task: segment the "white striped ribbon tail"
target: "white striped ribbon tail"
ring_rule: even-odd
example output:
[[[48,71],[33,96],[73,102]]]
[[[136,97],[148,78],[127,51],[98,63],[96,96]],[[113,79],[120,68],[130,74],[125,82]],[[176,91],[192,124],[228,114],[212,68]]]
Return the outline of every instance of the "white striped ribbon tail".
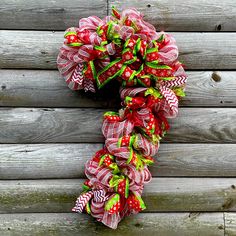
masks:
[[[74,81],[76,83],[80,86],[84,85],[83,84],[84,78],[83,73],[83,69],[84,67],[82,63],[79,63],[76,68],[72,76],[72,81]]]
[[[169,107],[173,114],[170,116],[175,117],[177,115],[178,111],[178,99],[175,94],[172,90],[164,86],[160,86],[160,90],[161,94],[165,97],[167,104],[168,102]]]
[[[93,82],[89,79],[85,78],[84,81],[84,88],[85,92],[90,91],[94,93],[96,92],[96,90]]]
[[[84,208],[85,208],[86,205],[93,196],[94,195],[93,191],[90,191],[81,195],[77,198],[75,206],[72,210],[73,212],[77,212],[82,213]]]
[[[101,190],[95,190],[94,193],[94,201],[99,202],[103,202],[107,200],[106,193],[103,189],[99,189]]]

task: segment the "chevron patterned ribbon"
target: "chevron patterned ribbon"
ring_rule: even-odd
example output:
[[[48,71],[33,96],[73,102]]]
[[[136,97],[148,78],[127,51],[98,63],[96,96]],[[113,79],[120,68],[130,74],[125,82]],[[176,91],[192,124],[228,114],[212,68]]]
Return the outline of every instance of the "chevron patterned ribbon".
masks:
[[[177,87],[184,86],[186,82],[187,78],[184,76],[180,76],[170,81],[162,81],[160,84],[159,88],[161,93],[165,99],[166,102],[163,106],[162,104],[162,108],[165,112],[165,116],[169,118],[173,118],[177,116],[178,112],[178,100],[179,100],[174,91],[171,90],[172,87]]]
[[[82,213],[83,211],[83,210],[89,201],[93,196],[93,194],[94,196],[93,191],[89,191],[91,192],[87,192],[81,195],[77,198],[75,207],[71,209],[73,210],[71,211]]]
[[[98,190],[93,190],[82,194],[77,198],[75,207],[72,208],[72,211],[75,212],[82,213],[85,207],[92,198],[93,198],[95,202],[99,203],[104,202],[107,200],[106,192],[102,189]]]

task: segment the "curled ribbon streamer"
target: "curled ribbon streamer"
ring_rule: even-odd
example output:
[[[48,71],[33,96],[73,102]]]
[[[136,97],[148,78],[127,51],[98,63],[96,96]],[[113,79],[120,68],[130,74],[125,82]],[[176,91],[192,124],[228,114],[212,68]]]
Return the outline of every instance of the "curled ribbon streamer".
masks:
[[[77,198],[75,206],[72,211],[80,213],[86,212],[107,226],[114,229],[125,216],[138,213],[146,208],[141,196],[146,183],[150,182],[152,178],[148,166],[154,163],[153,157],[158,151],[160,141],[170,128],[167,118],[174,118],[178,113],[179,99],[184,96],[185,85],[187,77],[182,65],[178,60],[178,49],[174,38],[170,35],[163,32],[157,33],[155,27],[143,20],[143,15],[134,8],[126,9],[120,13],[113,6],[111,15],[101,19],[95,16],[84,18],[79,21],[79,27],[72,27],[66,30],[64,43],[60,50],[57,60],[58,68],[69,87],[74,90],[82,90],[94,92],[103,87],[110,81],[116,79],[121,83],[120,93],[122,108],[117,112],[105,112],[101,131],[106,139],[103,149],[99,150],[85,165],[85,174],[88,179],[84,182],[82,194]]]

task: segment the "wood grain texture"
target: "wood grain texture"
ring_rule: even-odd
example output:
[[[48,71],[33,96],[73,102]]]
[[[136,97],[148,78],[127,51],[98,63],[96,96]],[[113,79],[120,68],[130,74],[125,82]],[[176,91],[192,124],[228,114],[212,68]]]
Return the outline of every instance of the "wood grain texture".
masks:
[[[52,0],[41,0],[40,2],[33,0],[28,0],[27,3],[22,0],[1,0],[0,7],[0,29],[16,29],[49,30],[64,30],[69,27],[76,26],[78,25],[78,21],[80,18],[87,17],[91,15],[97,15],[101,18],[107,14],[107,4],[105,0],[95,0],[97,1],[89,0],[85,1],[79,0],[68,1]]]
[[[236,139],[236,127],[234,127],[234,122],[231,122],[236,119],[236,109],[232,108],[183,108],[179,109],[179,113],[178,117],[171,121],[171,127],[170,131],[164,139],[165,141],[170,142],[206,143],[212,143],[210,142],[221,143],[235,143]]]
[[[58,71],[48,70],[1,70],[0,75],[0,106],[7,106],[36,107],[105,107],[112,106],[111,102],[107,100],[105,96],[98,96],[102,94],[85,93],[84,91],[73,91],[68,88],[64,80],[60,76]],[[118,93],[118,87],[117,89],[117,95]]]
[[[225,236],[235,236],[236,234],[236,215],[233,213],[231,213],[227,212],[229,213],[224,213],[225,223]]]
[[[14,31],[2,30],[0,33],[0,38],[2,42],[0,48],[0,52],[1,56],[0,61],[0,68],[25,68],[56,69],[56,60],[59,49],[62,44],[63,40],[63,33],[61,32],[33,31]]]
[[[91,158],[95,152],[102,148],[102,144],[26,144],[2,144],[0,147],[0,179],[4,180],[11,179],[39,179],[68,178],[84,178],[84,163]],[[223,176],[232,177],[236,176],[236,144],[161,144],[158,154],[155,158],[157,163],[150,167],[152,176],[156,177],[165,176],[163,177],[185,176],[202,177],[206,176],[217,177]]]
[[[1,44],[0,45],[0,68],[23,68],[56,69],[56,60],[59,49],[63,42],[63,32],[32,31],[16,31],[2,30],[0,33]],[[225,69],[235,69],[236,65],[236,49],[235,45],[236,39],[236,33],[173,33],[179,47],[180,55],[180,60],[186,65],[187,69],[218,69],[216,70]]]
[[[120,9],[130,6],[135,7],[145,15],[145,20],[155,25],[158,30],[179,31],[235,31],[236,29],[235,23],[236,19],[236,14],[235,10],[236,6],[234,0],[226,0],[223,2],[219,0],[212,1],[194,0],[195,1],[187,0],[183,1],[179,0],[171,2],[167,0],[158,0],[160,1],[150,0],[141,1],[133,0],[132,1],[124,0],[120,1],[116,0],[110,0],[108,5],[109,15],[111,10],[111,6],[114,5]],[[91,1],[91,0],[85,2],[80,0],[67,2],[57,0],[53,1],[52,0],[48,1],[44,0],[39,2],[32,0],[26,2],[22,0],[2,0],[0,7],[0,28],[5,29],[60,30],[65,30],[65,28],[72,26],[77,26],[79,18],[95,15],[102,17],[105,15],[107,10],[106,1],[102,0]]]
[[[123,235],[124,236],[141,236],[144,231],[146,236],[156,235],[165,236],[179,236],[181,232],[181,236],[197,236],[201,235],[208,236],[224,236],[224,228],[223,213],[206,213],[202,214],[180,213],[148,213],[127,217],[120,223],[118,229],[112,230],[93,220],[89,216],[85,215],[69,213],[62,213],[58,214],[52,213],[47,214],[43,213],[32,214],[28,213],[29,214],[0,214],[0,234],[6,236],[13,236],[20,235],[29,236],[33,235],[38,236],[48,235],[81,236],[108,236],[112,235],[117,236]]]
[[[54,143],[77,142],[104,142],[103,137],[101,132],[102,116],[106,110],[102,109],[84,108],[63,108],[0,108],[0,143]],[[169,132],[164,138],[164,142],[187,143],[236,143],[236,123],[232,121],[236,120],[236,109],[232,108],[181,108],[177,118],[170,122],[171,128]]]
[[[186,86],[186,97],[180,102],[181,106],[199,106],[204,107],[211,106],[222,107],[220,106],[227,107],[236,107],[236,72],[232,71],[187,71],[188,76],[188,80]]]
[[[146,212],[165,212],[188,211],[192,212],[205,211],[236,211],[236,192],[235,188],[236,182],[236,178],[166,178],[154,178],[149,184],[145,185],[145,189],[143,194],[143,198],[147,207]],[[21,213],[26,212],[30,213],[41,212],[70,212],[78,195],[80,194],[82,185],[82,179],[62,179],[58,180],[0,180],[0,198],[1,202],[0,209],[0,213]]]
[[[110,13],[112,4],[120,9],[121,8],[134,7],[139,10],[144,14],[144,19],[156,26],[158,30],[179,31],[236,31],[235,21],[236,23],[236,2],[233,0],[227,0],[223,2],[220,0],[212,0],[208,1],[200,0],[187,0],[183,1],[179,0],[172,1],[166,0],[146,0],[142,1],[134,0],[110,0],[108,8]]]
[[[97,94],[86,93],[82,91],[73,91],[68,88],[66,84],[57,71],[49,70],[14,70],[2,69],[0,75],[0,106],[46,107],[112,107],[119,107],[118,87],[113,89],[117,92],[117,97],[113,97],[115,93],[106,93],[107,89],[102,90]],[[186,88],[186,97],[181,101],[180,106],[197,106],[236,107],[236,72],[232,71],[188,71],[188,82]]]

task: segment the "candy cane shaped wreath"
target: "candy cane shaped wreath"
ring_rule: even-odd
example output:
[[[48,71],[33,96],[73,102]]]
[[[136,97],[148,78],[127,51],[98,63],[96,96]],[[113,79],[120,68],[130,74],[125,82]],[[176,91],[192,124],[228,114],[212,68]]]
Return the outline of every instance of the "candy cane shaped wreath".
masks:
[[[70,28],[66,30],[64,43],[60,50],[57,61],[59,71],[71,89],[95,92],[111,80],[118,80],[121,84],[120,93],[122,108],[118,112],[105,112],[102,129],[105,140],[104,148],[97,152],[85,165],[85,174],[87,178],[83,186],[83,191],[77,199],[75,207],[71,210],[75,212],[86,212],[94,217],[99,221],[111,228],[115,229],[123,217],[140,212],[145,209],[145,204],[141,197],[144,185],[152,179],[148,166],[154,162],[153,156],[158,152],[159,142],[169,128],[168,118],[175,118],[178,112],[178,99],[184,96],[184,89],[187,77],[182,65],[178,60],[178,49],[172,36],[163,32],[156,33],[155,27],[144,21],[141,13],[132,8],[124,10],[120,13],[113,7],[111,16],[107,16],[102,20],[94,15],[79,21],[79,27]]]

